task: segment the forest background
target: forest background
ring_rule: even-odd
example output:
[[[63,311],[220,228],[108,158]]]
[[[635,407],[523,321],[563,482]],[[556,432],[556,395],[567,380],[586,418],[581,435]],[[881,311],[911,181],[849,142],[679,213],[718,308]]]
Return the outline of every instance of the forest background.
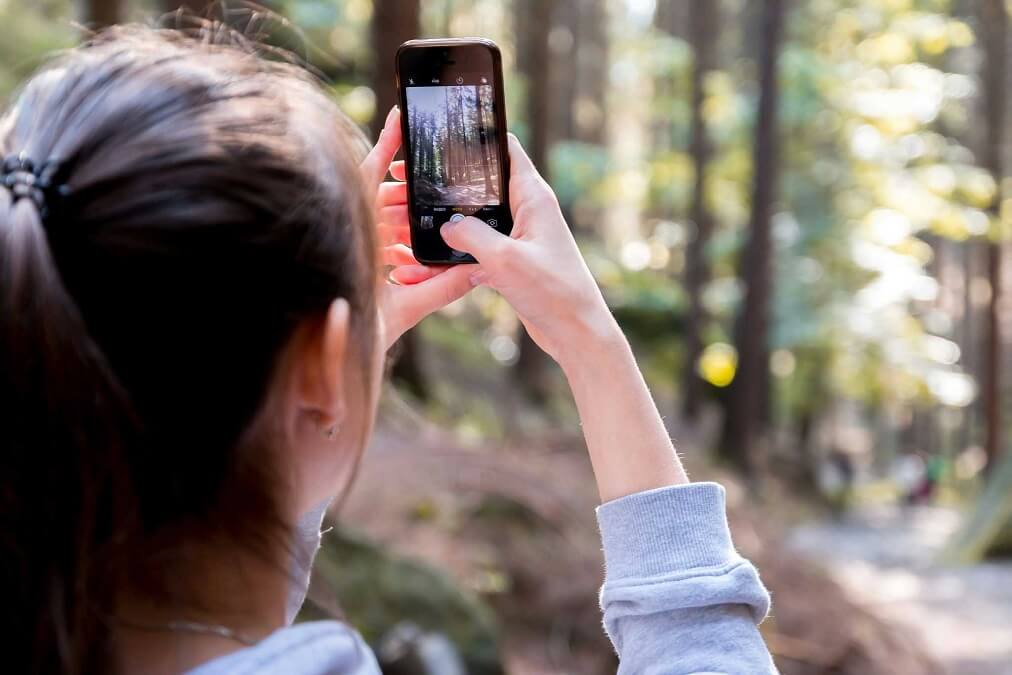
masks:
[[[556,191],[597,280],[632,342],[670,430],[695,476],[725,482],[738,546],[757,560],[777,604],[763,631],[783,673],[1008,673],[1012,665],[1012,567],[1003,558],[1012,548],[1012,232],[1009,0],[265,0],[269,15],[232,2],[153,0],[0,0],[0,97],[7,98],[47,54],[85,39],[86,29],[126,21],[187,23],[179,9],[212,15],[293,53],[316,68],[343,109],[373,136],[394,101],[393,54],[400,41],[421,36],[485,36],[499,42],[505,58],[508,123]],[[397,349],[379,428],[357,488],[334,515],[340,524],[320,562],[309,615],[343,614],[378,648],[385,672],[480,673],[613,673],[615,660],[601,632],[594,593],[602,569],[593,518],[594,497],[575,413],[559,372],[534,346],[501,298],[480,289],[407,334]]]

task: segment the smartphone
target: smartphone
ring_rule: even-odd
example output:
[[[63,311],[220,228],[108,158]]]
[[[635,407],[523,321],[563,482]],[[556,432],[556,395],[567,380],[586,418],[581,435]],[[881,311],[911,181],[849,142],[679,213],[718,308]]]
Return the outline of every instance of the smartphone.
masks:
[[[507,142],[501,53],[494,41],[476,38],[411,40],[400,46],[395,58],[405,155],[411,242],[415,258],[422,264],[442,265],[477,262],[469,254],[449,248],[440,235],[440,227],[448,221],[474,216],[508,236],[513,226],[508,194],[509,163]]]

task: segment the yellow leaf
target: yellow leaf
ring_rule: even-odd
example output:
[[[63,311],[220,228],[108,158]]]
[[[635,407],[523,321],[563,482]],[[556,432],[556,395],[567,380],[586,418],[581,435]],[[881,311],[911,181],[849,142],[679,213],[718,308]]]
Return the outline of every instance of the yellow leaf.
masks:
[[[717,387],[727,387],[733,380],[736,372],[738,356],[734,347],[725,343],[714,343],[707,346],[700,357],[698,365],[698,372],[703,379]]]

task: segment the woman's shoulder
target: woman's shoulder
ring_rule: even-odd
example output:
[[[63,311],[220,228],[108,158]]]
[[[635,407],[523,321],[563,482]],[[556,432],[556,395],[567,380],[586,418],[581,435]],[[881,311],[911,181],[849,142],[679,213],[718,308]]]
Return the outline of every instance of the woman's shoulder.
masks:
[[[379,675],[381,671],[370,648],[356,631],[344,624],[334,621],[320,621],[295,624],[277,631],[255,645],[209,661],[190,671],[187,675],[243,675],[283,673],[287,675]]]

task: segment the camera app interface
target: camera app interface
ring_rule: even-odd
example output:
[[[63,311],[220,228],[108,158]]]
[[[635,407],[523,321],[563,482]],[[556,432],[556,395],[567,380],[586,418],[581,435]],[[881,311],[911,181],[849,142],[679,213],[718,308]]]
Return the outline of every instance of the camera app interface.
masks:
[[[440,227],[447,222],[472,215],[508,235],[512,224],[501,165],[503,161],[496,102],[495,77],[490,59],[487,69],[458,70],[456,63],[481,62],[480,56],[464,52],[452,53],[446,63],[447,51],[442,51],[442,61],[434,60],[431,54],[406,54],[401,61],[407,138],[405,153],[408,160],[412,227],[412,247],[417,259],[424,261],[474,262],[470,255],[450,248],[440,236]]]
[[[467,83],[464,77],[458,77],[452,85],[408,86],[406,91],[412,158],[414,197],[418,205],[424,207],[494,207],[501,203],[501,185],[499,149],[494,116],[493,89],[485,77],[478,77],[475,83]]]

